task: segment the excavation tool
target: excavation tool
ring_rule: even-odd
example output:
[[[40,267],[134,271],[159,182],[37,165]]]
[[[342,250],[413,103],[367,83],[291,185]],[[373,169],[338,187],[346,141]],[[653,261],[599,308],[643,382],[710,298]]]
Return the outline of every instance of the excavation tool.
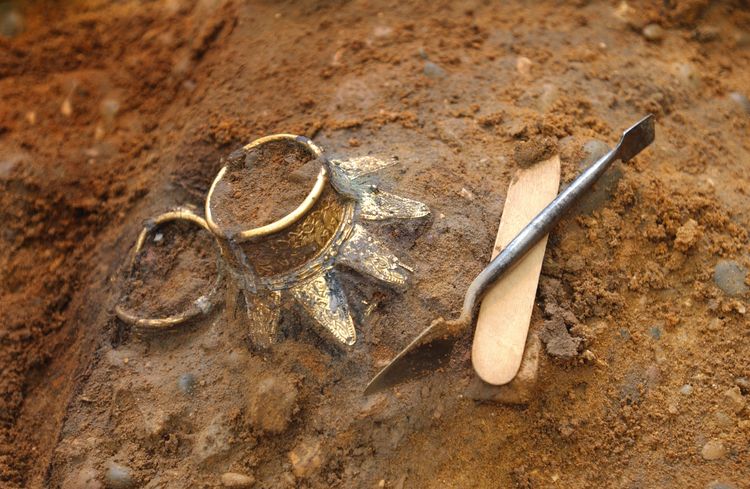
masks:
[[[652,143],[655,136],[654,115],[648,115],[623,133],[617,145],[583,172],[548,205],[538,214],[518,234],[471,283],[466,293],[460,317],[452,320],[436,319],[369,382],[364,394],[370,394],[422,375],[442,367],[447,363],[455,341],[461,337],[472,324],[478,304],[489,287],[508,271],[538,242],[542,239],[581,196],[585,194],[610,166],[617,160],[627,162]]]

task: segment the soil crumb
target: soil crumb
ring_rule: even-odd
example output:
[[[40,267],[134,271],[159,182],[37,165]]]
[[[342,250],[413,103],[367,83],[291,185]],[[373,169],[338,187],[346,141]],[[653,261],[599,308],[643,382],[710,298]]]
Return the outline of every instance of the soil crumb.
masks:
[[[518,143],[514,148],[514,159],[518,165],[524,168],[530,167],[537,162],[547,159],[557,152],[557,143],[553,138],[549,137],[531,139]]]
[[[299,143],[283,140],[269,142],[249,150],[240,150],[232,154],[229,158],[226,175],[217,185],[214,191],[212,206],[216,221],[222,228],[231,232],[237,232],[271,223],[281,218],[292,211],[301,203],[312,188],[315,176],[309,174],[306,181],[301,181],[300,172],[315,156]],[[272,187],[263,182],[275,182]]]
[[[123,304],[127,309],[145,317],[162,317],[178,313],[186,309],[198,298],[207,292],[210,283],[215,279],[217,271],[216,255],[218,251],[213,238],[208,232],[188,223],[173,222],[160,226],[148,234],[143,248],[139,254],[126,297]]]
[[[560,318],[553,318],[553,319],[545,321],[544,326],[540,332],[539,337],[545,345],[547,353],[553,357],[564,360],[568,360],[577,356],[582,345],[582,339],[571,335],[565,325],[564,321]]]

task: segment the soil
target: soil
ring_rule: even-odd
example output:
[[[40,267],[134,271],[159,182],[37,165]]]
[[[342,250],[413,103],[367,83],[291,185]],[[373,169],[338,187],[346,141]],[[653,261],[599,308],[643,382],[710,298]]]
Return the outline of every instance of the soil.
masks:
[[[153,488],[218,487],[226,480],[254,481],[253,487],[742,487],[750,481],[747,287],[729,294],[714,281],[717,263],[749,280],[750,117],[746,105],[750,67],[750,13],[743,1],[517,2],[446,1],[418,3],[382,0],[322,3],[209,0],[156,2],[83,0],[62,3],[39,0],[0,7],[0,313],[0,488],[136,486]],[[371,230],[415,270],[411,287],[402,294],[381,291],[351,272],[343,280],[358,326],[358,342],[351,348],[335,348],[301,321],[282,324],[286,340],[263,352],[248,348],[247,333],[219,308],[188,327],[157,337],[135,335],[112,314],[126,287],[127,255],[145,220],[179,204],[202,208],[208,187],[227,157],[250,141],[276,132],[310,136],[334,158],[367,155],[397,158],[399,163],[371,177],[384,190],[428,203],[433,217],[424,226],[386,223]],[[459,309],[466,286],[488,261],[508,184],[515,171],[514,148],[524,142],[557,141],[566,182],[572,179],[593,148],[615,144],[621,132],[650,111],[657,117],[657,139],[650,148],[618,171],[551,232],[531,328],[537,332],[545,325],[577,346],[566,359],[541,350],[536,391],[522,406],[472,400],[469,336],[455,348],[449,368],[367,399],[360,395],[369,378],[437,316],[450,317]],[[187,291],[168,286],[152,304],[177,304]],[[257,208],[257,220],[271,219],[293,198]],[[264,173],[252,184],[273,189],[279,173]],[[183,253],[185,270],[200,269],[203,257]]]
[[[238,232],[274,222],[295,209],[304,199],[313,187],[315,175],[307,175],[308,178],[301,178],[302,170],[313,160],[318,160],[306,148],[294,141],[271,141],[250,149],[236,152],[230,157],[225,176],[215,187],[211,203],[216,222],[225,231]]]
[[[182,312],[195,302],[211,285],[216,279],[217,273],[218,247],[213,236],[191,223],[181,223],[171,222],[151,230],[142,249],[136,258],[132,273],[124,286],[122,303],[125,308],[140,317],[165,317]]]

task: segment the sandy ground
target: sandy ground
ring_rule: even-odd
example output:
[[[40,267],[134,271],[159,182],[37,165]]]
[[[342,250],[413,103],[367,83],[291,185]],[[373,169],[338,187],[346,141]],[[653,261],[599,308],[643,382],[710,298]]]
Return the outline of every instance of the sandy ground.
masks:
[[[186,487],[460,487],[645,487],[750,488],[749,324],[747,320],[750,211],[750,15],[747,2],[614,2],[538,3],[337,1],[333,2],[145,1],[0,3],[0,344],[0,486],[9,488]],[[122,293],[127,254],[145,219],[178,205],[201,205],[212,179],[229,153],[255,138],[279,132],[307,135],[336,157],[369,155],[398,158],[399,163],[378,175],[382,188],[429,204],[432,218],[414,227],[384,223],[375,230],[414,271],[412,286],[401,295],[344,271],[344,284],[359,325],[359,341],[351,348],[336,348],[301,319],[284,324],[286,340],[265,351],[249,347],[243,325],[227,321],[222,309],[168,336],[138,336],[112,313]],[[469,337],[458,345],[447,370],[367,399],[360,394],[369,378],[437,315],[452,316],[459,308],[465,287],[488,260],[519,146],[548,138],[559,147],[566,182],[629,125],[650,111],[657,116],[657,142],[637,159],[612,171],[597,192],[552,231],[531,329],[573,335],[578,354],[563,360],[548,343],[540,355],[537,387],[529,403],[511,405],[473,400]],[[180,304],[182,289],[164,286],[165,305]],[[206,257],[179,254],[182,274]]]

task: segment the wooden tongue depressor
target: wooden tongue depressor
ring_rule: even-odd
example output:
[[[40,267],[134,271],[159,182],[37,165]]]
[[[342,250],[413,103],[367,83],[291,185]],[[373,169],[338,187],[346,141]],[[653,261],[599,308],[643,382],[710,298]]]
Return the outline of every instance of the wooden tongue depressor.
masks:
[[[475,371],[483,381],[493,385],[502,385],[508,383],[516,376],[521,364],[547,241],[546,235],[509,271],[487,291],[480,306],[472,349],[472,361]],[[560,157],[556,155],[548,159],[521,170],[509,187],[493,251],[492,259],[543,209],[557,196],[560,179]]]

